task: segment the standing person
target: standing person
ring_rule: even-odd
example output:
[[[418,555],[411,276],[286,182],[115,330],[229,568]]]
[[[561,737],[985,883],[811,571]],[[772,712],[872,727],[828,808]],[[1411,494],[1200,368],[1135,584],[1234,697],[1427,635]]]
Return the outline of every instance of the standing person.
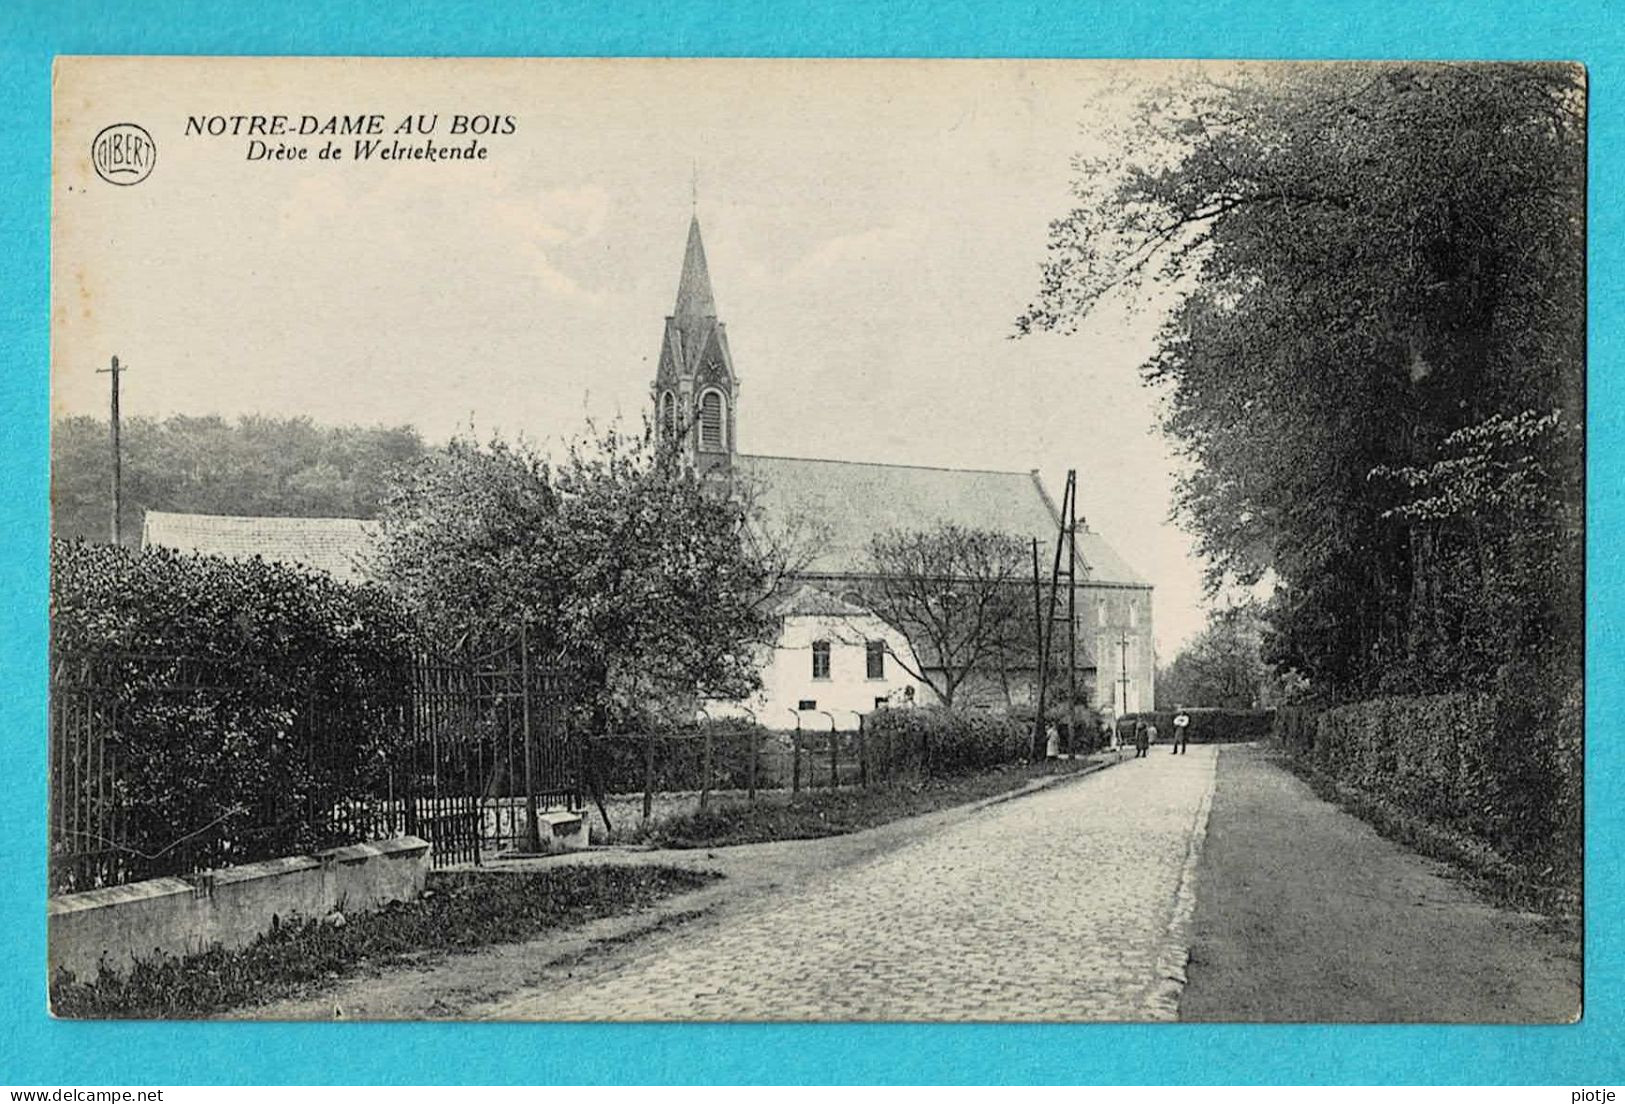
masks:
[[[1157,728],[1154,723],[1147,722],[1146,731],[1146,740],[1147,746],[1154,746],[1159,734]]]
[[[1173,754],[1185,753],[1188,746],[1188,735],[1190,719],[1188,714],[1181,708],[1173,719],[1174,731],[1174,739]]]
[[[1149,742],[1147,728],[1143,720],[1137,718],[1134,723],[1134,741],[1136,749],[1136,758],[1147,757]]]

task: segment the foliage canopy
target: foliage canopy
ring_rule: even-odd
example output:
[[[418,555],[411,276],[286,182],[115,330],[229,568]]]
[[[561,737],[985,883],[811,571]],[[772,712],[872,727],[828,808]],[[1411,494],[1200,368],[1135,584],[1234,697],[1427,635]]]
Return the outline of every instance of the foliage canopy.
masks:
[[[1164,429],[1190,462],[1174,507],[1210,565],[1209,585],[1275,579],[1270,658],[1303,672],[1329,698],[1491,683],[1507,665],[1539,664],[1577,678],[1581,632],[1585,142],[1583,71],[1569,65],[1277,65],[1194,72],[1147,95],[1131,123],[1138,140],[1116,142],[1106,159],[1078,163],[1077,207],[1054,223],[1039,294],[1017,328],[1067,330],[1109,297],[1159,284],[1176,296],[1144,375],[1167,395]]]
[[[392,468],[420,458],[428,449],[412,427],[321,426],[306,418],[276,418],[254,415],[229,422],[221,417],[176,415],[162,420],[145,417],[121,418],[122,531],[125,543],[138,543],[145,510],[252,516],[372,517],[377,513]],[[109,532],[111,461],[107,421],[86,416],[57,419],[52,436],[52,534],[69,539],[106,540]]]
[[[556,464],[525,444],[458,438],[411,469],[385,503],[377,575],[403,597],[442,644],[487,645],[524,626],[540,659],[565,668],[595,728],[629,723],[652,707],[691,708],[697,698],[740,699],[760,685],[753,650],[771,639],[770,599],[786,564],[780,550],[761,540],[747,501],[724,484],[703,479],[671,451],[656,449],[649,438],[612,430],[575,443]]]

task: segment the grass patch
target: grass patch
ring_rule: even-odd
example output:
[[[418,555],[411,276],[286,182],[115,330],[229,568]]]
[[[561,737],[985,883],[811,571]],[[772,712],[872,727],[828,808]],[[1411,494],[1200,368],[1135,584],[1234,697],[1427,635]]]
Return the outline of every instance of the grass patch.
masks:
[[[1310,785],[1317,796],[1370,824],[1379,834],[1429,858],[1436,859],[1453,867],[1475,890],[1500,906],[1540,913],[1553,919],[1565,928],[1577,928],[1581,907],[1580,887],[1551,880],[1501,854],[1477,838],[1402,809],[1397,804],[1329,778],[1295,756],[1281,752],[1280,762]]]
[[[1092,765],[1084,760],[1067,760],[1048,763],[1019,764],[960,776],[894,784],[871,789],[807,790],[793,798],[781,791],[759,794],[757,804],[735,803],[656,821],[617,834],[618,839],[680,849],[824,837],[859,831],[902,818],[933,812],[1007,793],[1041,777],[1078,773]]]
[[[604,917],[643,909],[663,898],[702,887],[721,876],[711,873],[665,867],[571,866],[537,872],[430,872],[425,897],[348,917],[342,927],[314,920],[280,926],[247,947],[231,951],[217,949],[191,956],[138,962],[123,975],[84,982],[61,970],[50,986],[51,1009],[56,1016],[75,1018],[181,1019],[206,1017],[247,1005],[292,996],[372,966],[430,962],[492,944],[519,942],[549,930],[566,928]]]

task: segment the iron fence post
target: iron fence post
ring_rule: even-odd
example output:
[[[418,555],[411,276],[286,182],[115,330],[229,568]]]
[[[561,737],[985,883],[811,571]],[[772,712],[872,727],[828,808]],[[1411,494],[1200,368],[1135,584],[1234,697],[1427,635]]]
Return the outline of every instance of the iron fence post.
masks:
[[[866,790],[869,786],[869,778],[865,729],[865,716],[858,712],[858,726],[856,732],[856,738],[860,787]]]
[[[713,767],[713,733],[708,725],[703,735],[702,783],[699,804],[699,808],[703,812],[708,809]]]
[[[655,763],[654,733],[650,731],[645,733],[643,794],[642,801],[642,822],[647,823],[652,815],[652,801]]]

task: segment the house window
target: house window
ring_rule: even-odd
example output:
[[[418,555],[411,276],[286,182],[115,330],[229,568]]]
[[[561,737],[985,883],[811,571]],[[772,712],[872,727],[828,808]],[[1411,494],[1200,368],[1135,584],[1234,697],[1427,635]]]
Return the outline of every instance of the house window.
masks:
[[[676,439],[677,433],[676,401],[674,394],[668,390],[661,397],[660,424],[662,438],[666,440]]]
[[[817,701],[813,699],[803,699],[798,701],[797,711],[812,711],[817,709]]]
[[[1108,623],[1107,618],[1107,602],[1103,597],[1096,600],[1097,618],[1097,625],[1104,626]]]
[[[1139,620],[1139,612],[1138,605],[1134,600],[1130,599],[1128,603],[1128,622],[1131,627],[1137,627]]]
[[[714,389],[705,391],[701,398],[699,415],[700,427],[700,448],[705,451],[721,452],[726,450],[726,417],[725,400],[720,392]]]
[[[831,663],[831,647],[829,641],[817,641],[812,644],[812,678],[817,679],[830,679]]]
[[[884,641],[867,641],[866,646],[866,677],[870,679],[881,679],[885,677],[885,659],[886,647]]]

